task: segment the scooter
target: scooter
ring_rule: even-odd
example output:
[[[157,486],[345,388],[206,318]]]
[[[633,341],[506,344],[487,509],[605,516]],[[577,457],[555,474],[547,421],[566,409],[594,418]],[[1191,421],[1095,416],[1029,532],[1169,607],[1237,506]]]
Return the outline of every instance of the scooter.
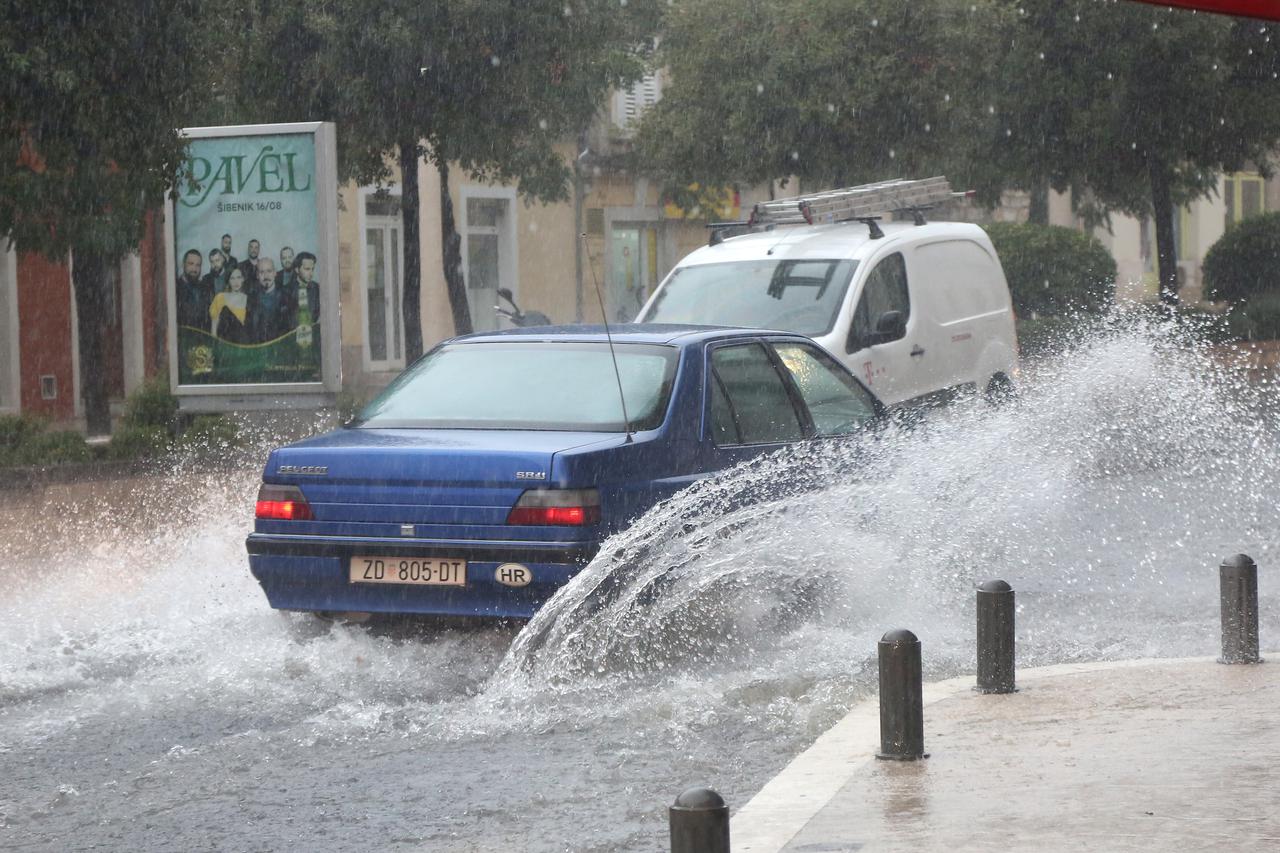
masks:
[[[545,314],[536,310],[525,312],[516,304],[511,290],[507,288],[497,288],[497,295],[511,305],[510,310],[499,305],[494,306],[496,312],[501,316],[506,318],[515,326],[520,327],[553,325],[552,320]]]

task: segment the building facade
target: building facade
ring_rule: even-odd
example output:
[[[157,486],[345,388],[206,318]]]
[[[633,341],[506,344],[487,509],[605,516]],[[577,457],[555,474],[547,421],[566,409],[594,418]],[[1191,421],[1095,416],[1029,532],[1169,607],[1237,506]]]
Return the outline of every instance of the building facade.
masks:
[[[0,414],[28,413],[64,424],[75,423],[83,414],[80,387],[79,345],[71,263],[54,263],[35,253],[22,253],[0,242]],[[160,329],[156,314],[159,280],[154,274],[155,247],[148,236],[139,250],[110,272],[106,317],[102,325],[107,390],[117,412],[125,396],[155,370]]]
[[[1174,228],[1181,301],[1190,304],[1201,302],[1203,297],[1203,260],[1208,251],[1228,230],[1247,218],[1280,209],[1280,175],[1267,180],[1254,170],[1219,176],[1216,192],[1175,211]],[[1155,300],[1158,292],[1158,279],[1155,228],[1152,219],[1117,215],[1111,218],[1110,227],[1097,227],[1092,232],[1111,253],[1117,264],[1117,300],[1121,302]],[[1053,194],[1050,204],[1050,223],[1084,230],[1086,226],[1072,211],[1069,196]]]
[[[628,322],[677,261],[708,239],[704,222],[664,203],[658,187],[619,168],[617,154],[626,150],[635,120],[659,95],[658,81],[646,80],[612,98],[608,115],[581,142],[563,145],[562,156],[576,166],[573,192],[567,201],[546,204],[523,200],[514,187],[479,183],[452,168],[448,192],[461,245],[461,262],[472,326],[480,332],[507,324],[496,311],[498,289],[509,289],[523,309],[540,311],[556,322]],[[442,189],[439,172],[425,160],[419,167],[421,282],[421,316],[405,317],[402,309],[404,228],[398,179],[383,189],[349,184],[339,189],[338,253],[341,388],[357,398],[369,398],[405,366],[406,323],[418,323],[425,348],[455,334],[442,265]],[[82,418],[75,307],[69,266],[7,248],[0,253],[0,413],[31,413],[72,425]],[[150,220],[138,252],[113,271],[104,337],[108,389],[115,410],[147,376],[164,375],[170,281],[166,281],[162,227]],[[1215,197],[1200,200],[1179,212],[1176,227],[1184,301],[1198,301],[1201,293],[1201,265],[1206,251],[1231,226],[1249,216],[1280,208],[1280,180],[1265,181],[1254,172],[1222,176]],[[1118,261],[1117,299],[1121,301],[1155,298],[1154,230],[1150,221],[1114,216],[1110,227],[1094,231]],[[769,187],[738,194],[715,218],[734,218],[771,194]],[[1049,210],[1051,223],[1083,229],[1066,196],[1053,196]],[[993,218],[1025,219],[1025,205],[1012,198]],[[793,182],[778,194],[794,195],[800,188]]]

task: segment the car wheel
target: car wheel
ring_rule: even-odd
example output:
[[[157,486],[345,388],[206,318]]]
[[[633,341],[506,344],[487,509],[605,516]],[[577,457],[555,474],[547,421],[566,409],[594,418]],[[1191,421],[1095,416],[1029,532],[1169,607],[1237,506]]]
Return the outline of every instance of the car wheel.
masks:
[[[995,373],[987,385],[984,395],[987,402],[993,406],[999,406],[1010,401],[1016,397],[1016,389],[1011,379],[1003,373]]]

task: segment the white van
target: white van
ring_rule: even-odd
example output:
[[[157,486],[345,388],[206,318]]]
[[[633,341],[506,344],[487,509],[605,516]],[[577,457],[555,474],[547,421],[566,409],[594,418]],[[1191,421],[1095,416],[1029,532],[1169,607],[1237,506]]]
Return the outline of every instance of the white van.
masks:
[[[810,336],[852,369],[889,405],[924,405],[945,401],[960,392],[980,391],[994,397],[1009,390],[1016,375],[1017,348],[1011,299],[1001,265],[986,233],[973,223],[926,222],[917,214],[915,222],[878,223],[874,217],[832,224],[781,226],[717,240],[682,259],[646,303],[635,321],[744,326],[795,332]]]

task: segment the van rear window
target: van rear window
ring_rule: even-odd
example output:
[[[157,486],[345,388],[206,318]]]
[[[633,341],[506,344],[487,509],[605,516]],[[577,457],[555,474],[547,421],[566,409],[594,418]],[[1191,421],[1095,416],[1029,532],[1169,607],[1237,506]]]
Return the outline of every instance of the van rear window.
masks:
[[[850,260],[757,260],[692,266],[677,269],[663,285],[650,309],[642,319],[646,322],[736,326],[787,331],[812,336],[827,334],[833,327],[857,262]]]

